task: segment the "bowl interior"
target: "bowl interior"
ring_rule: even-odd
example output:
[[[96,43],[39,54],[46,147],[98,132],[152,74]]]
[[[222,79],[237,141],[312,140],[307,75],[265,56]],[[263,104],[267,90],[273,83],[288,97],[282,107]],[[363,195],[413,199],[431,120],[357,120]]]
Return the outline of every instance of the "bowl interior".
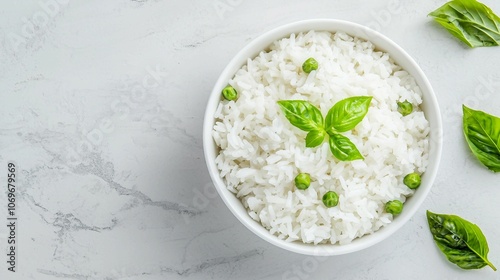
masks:
[[[388,38],[377,32],[361,25],[345,21],[326,19],[316,19],[291,23],[272,30],[255,39],[237,54],[223,71],[215,85],[208,102],[204,122],[203,139],[205,158],[209,172],[217,190],[223,200],[235,216],[250,230],[265,240],[279,247],[295,252],[309,255],[324,256],[345,254],[363,249],[382,241],[400,228],[415,214],[429,192],[436,175],[441,155],[442,143],[442,123],[438,104],[432,88],[425,75],[413,59],[402,49]],[[269,47],[272,42],[288,36],[292,33],[306,32],[311,30],[335,32],[340,31],[372,42],[378,50],[389,53],[393,60],[412,75],[423,92],[423,102],[421,108],[430,124],[430,138],[429,163],[426,171],[422,178],[422,184],[413,196],[405,202],[405,210],[389,225],[372,234],[355,239],[352,243],[344,245],[337,245],[325,244],[315,245],[298,242],[286,242],[269,233],[263,226],[251,218],[238,198],[226,188],[225,184],[221,178],[215,163],[215,159],[218,153],[218,148],[213,141],[211,132],[215,121],[214,117],[215,111],[220,100],[220,92],[240,67],[246,64],[247,59],[255,57],[263,50]]]

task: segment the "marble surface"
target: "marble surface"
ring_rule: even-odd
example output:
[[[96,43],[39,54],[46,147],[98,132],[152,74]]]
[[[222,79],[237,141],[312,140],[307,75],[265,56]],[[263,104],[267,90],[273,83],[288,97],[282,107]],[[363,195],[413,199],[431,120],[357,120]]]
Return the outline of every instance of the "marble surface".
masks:
[[[499,175],[489,172],[476,161],[466,147],[460,127],[462,103],[500,116],[500,48],[468,49],[431,21],[427,14],[445,1],[381,1],[217,0],[213,1],[141,0],[76,1],[72,0],[3,1],[0,17],[0,180],[6,182],[8,161],[17,163],[17,273],[8,272],[5,253],[0,266],[0,279],[357,279],[500,279],[500,274],[488,268],[476,271],[463,271],[448,263],[435,246],[427,228],[425,210],[457,214],[478,224],[489,240],[491,261],[500,267]],[[237,221],[214,191],[204,162],[202,146],[202,121],[207,98],[219,74],[240,48],[264,31],[286,23],[309,18],[332,18],[349,20],[375,28],[398,43],[419,63],[434,87],[442,110],[445,128],[444,151],[439,173],[432,191],[413,219],[390,238],[369,249],[343,256],[316,258],[286,252],[258,238]],[[7,223],[7,192],[1,191],[0,196],[1,218]],[[0,249],[7,251],[7,228],[4,224],[0,229]],[[484,0],[494,10],[500,12],[500,1]]]

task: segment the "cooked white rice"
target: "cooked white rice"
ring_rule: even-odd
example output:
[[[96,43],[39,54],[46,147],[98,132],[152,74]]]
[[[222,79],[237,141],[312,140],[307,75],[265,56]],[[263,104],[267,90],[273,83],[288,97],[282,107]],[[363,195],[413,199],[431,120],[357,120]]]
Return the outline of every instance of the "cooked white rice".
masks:
[[[422,103],[422,94],[413,77],[394,62],[387,53],[377,51],[372,43],[343,33],[312,32],[293,34],[288,38],[277,41],[241,68],[229,82],[240,94],[237,102],[221,100],[215,115],[216,121],[213,130],[213,137],[220,150],[216,163],[227,186],[242,202],[251,217],[260,223],[273,234],[287,241],[301,241],[305,243],[333,243],[346,244],[354,239],[373,232],[390,223],[394,217],[384,212],[384,204],[391,200],[405,201],[414,192],[403,184],[403,177],[410,172],[425,172],[428,161],[428,146],[429,124],[418,105]],[[373,96],[368,114],[354,130],[343,134],[352,140],[366,159],[342,163],[331,154],[327,141],[317,148],[305,148],[306,133],[291,125],[282,112],[276,102],[280,100],[306,100],[319,107],[324,116],[335,103],[348,96]],[[302,192],[294,187],[294,177],[301,172],[310,174],[312,181],[310,187]],[[338,206],[326,209],[321,198],[328,191],[336,191],[340,197]],[[405,100],[414,104],[414,112],[404,118],[397,110],[397,102]],[[319,69],[308,74],[301,70],[302,63],[309,57],[314,57],[319,63]]]

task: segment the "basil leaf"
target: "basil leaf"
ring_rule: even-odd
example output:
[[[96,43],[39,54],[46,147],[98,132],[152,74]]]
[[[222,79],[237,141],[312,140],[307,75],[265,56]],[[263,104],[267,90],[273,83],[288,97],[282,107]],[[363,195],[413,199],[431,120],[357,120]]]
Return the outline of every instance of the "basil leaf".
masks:
[[[365,116],[367,114],[372,97],[366,96],[361,96],[357,97],[352,97],[344,99],[336,103],[329,111],[326,117],[325,123],[325,127],[326,131],[330,134],[337,132],[345,132],[350,130],[354,128]]]
[[[439,248],[445,255],[449,261],[464,269],[478,269],[487,265],[496,271],[495,266],[487,260],[487,255],[489,250],[486,238],[478,226],[455,215],[449,215],[437,214],[427,211],[427,218],[430,230],[436,243]]]
[[[358,97],[353,97],[342,100],[335,104],[328,112],[326,123],[326,128],[323,126],[324,120],[319,109],[307,101],[299,100],[286,100],[278,101],[278,104],[291,124],[308,133],[306,137],[306,147],[317,147],[323,142],[326,135],[330,135],[329,143],[332,154],[338,159],[342,161],[350,161],[364,158],[354,144],[346,137],[339,134],[339,132],[344,132],[352,129],[364,118],[368,111],[372,97],[366,96],[360,96]]]
[[[351,161],[359,159],[364,159],[364,158],[359,151],[355,145],[346,137],[342,135],[337,133],[332,133],[334,134],[330,134],[329,143],[332,154],[338,159],[342,161]]]
[[[306,147],[311,148],[319,146],[323,141],[325,137],[326,134],[324,130],[322,129],[320,130],[313,130],[308,133],[306,137]]]
[[[281,109],[284,113],[286,118],[290,121],[291,124],[304,131],[321,130],[323,129],[323,117],[320,110],[310,103],[306,101],[298,100],[284,100],[282,101],[278,101],[278,105],[282,108]]]
[[[487,6],[475,0],[452,0],[429,14],[440,24],[444,27],[454,36],[462,41],[470,47],[497,46],[500,44],[500,18]]]
[[[500,172],[500,118],[493,116],[481,111],[472,110],[464,105],[463,108],[463,129],[466,140],[472,152],[486,167],[495,172]]]

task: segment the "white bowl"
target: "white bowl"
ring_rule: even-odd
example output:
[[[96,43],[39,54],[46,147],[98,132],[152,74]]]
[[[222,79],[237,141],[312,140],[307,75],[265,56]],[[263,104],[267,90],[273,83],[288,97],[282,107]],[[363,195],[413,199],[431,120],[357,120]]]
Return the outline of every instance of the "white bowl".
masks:
[[[203,139],[205,158],[210,175],[219,194],[232,213],[249,229],[263,239],[281,248],[298,253],[319,256],[327,256],[344,254],[364,249],[384,240],[399,229],[413,216],[429,193],[437,172],[441,156],[442,144],[442,122],[438,104],[432,88],[424,73],[413,59],[400,47],[388,38],[377,32],[361,25],[345,21],[326,19],[314,19],[287,24],[267,32],[255,39],[239,52],[230,62],[220,76],[214,87],[208,102],[204,120]],[[311,30],[335,32],[340,31],[372,42],[380,50],[389,53],[392,58],[415,78],[423,94],[423,103],[421,107],[430,123],[430,141],[429,164],[425,173],[422,177],[422,183],[414,195],[407,200],[404,211],[390,224],[373,233],[354,240],[350,244],[342,245],[321,244],[317,245],[303,243],[298,241],[294,242],[289,242],[279,239],[250,217],[239,199],[227,189],[225,183],[221,178],[215,163],[215,159],[218,154],[218,149],[213,140],[212,135],[215,111],[221,98],[221,91],[238,70],[246,63],[248,58],[254,58],[259,53],[270,46],[272,42],[287,37],[292,33],[305,32]]]

